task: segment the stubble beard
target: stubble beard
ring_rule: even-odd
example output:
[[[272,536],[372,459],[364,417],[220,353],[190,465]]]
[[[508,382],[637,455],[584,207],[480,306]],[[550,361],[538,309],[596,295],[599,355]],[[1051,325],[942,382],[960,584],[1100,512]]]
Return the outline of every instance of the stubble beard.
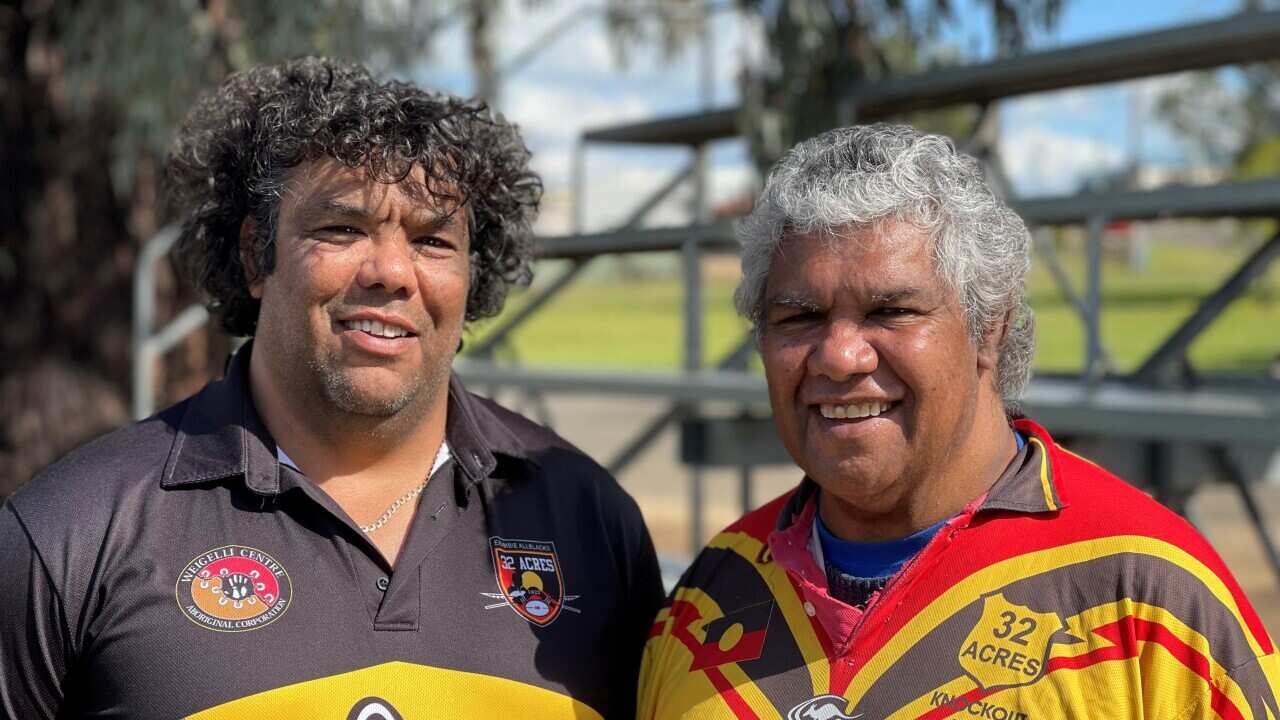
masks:
[[[319,389],[325,400],[328,412],[337,423],[362,425],[365,431],[375,435],[391,433],[424,417],[435,404],[447,384],[452,358],[429,358],[391,394],[376,394],[360,387],[345,370],[340,360],[326,355],[318,358],[309,358],[307,363],[310,376],[319,380]]]

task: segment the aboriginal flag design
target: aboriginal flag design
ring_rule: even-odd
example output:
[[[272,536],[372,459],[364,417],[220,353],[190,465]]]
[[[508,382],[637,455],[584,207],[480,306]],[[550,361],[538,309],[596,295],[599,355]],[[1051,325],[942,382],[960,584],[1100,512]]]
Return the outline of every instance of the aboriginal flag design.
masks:
[[[784,718],[791,717],[1027,720],[1031,718],[1280,718],[1276,692],[1280,675],[1275,647],[1249,603],[1216,554],[1188,523],[1091,463],[1056,446],[1043,428],[1023,419],[1016,426],[1031,441],[989,493],[948,524],[863,613],[831,598],[807,550],[792,552],[795,538],[807,538],[817,500],[810,482],[747,516],[717,536],[684,576],[651,631],[641,676],[641,718]]]

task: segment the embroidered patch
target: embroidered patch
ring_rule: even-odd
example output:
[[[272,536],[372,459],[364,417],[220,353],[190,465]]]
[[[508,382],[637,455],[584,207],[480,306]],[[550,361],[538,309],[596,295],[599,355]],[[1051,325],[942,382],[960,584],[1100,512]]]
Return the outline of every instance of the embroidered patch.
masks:
[[[177,604],[184,615],[196,624],[219,632],[241,632],[260,628],[276,620],[288,609],[291,599],[291,581],[284,567],[270,555],[257,549],[239,545],[226,545],[200,554],[185,566],[178,576],[175,588]]]
[[[566,604],[580,597],[576,595],[565,595],[560,563],[553,543],[544,541],[518,540],[490,537],[490,542],[498,593],[480,593],[486,597],[502,600],[485,606],[486,610],[508,606],[529,622],[539,626],[547,626],[558,617],[561,611],[581,612]]]

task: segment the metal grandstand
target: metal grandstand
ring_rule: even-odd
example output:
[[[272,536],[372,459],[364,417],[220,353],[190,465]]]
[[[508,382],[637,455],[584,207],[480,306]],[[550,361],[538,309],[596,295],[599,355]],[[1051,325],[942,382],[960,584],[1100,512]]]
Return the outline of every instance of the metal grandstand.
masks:
[[[490,332],[457,363],[457,370],[473,387],[510,388],[527,393],[581,393],[666,398],[670,407],[640,430],[607,465],[619,474],[671,426],[679,427],[681,460],[689,467],[693,543],[702,539],[702,468],[740,467],[745,499],[750,497],[751,466],[790,462],[772,430],[763,377],[746,369],[754,346],[745,336],[735,350],[709,363],[703,355],[702,255],[736,251],[730,222],[708,222],[706,151],[708,143],[737,135],[738,108],[725,107],[584,132],[576,155],[576,187],[585,187],[583,155],[601,143],[688,147],[691,161],[614,231],[540,238],[539,258],[567,260],[568,267]],[[1280,446],[1280,383],[1264,378],[1226,380],[1196,373],[1186,356],[1189,345],[1280,255],[1280,234],[1262,244],[1132,373],[1121,375],[1110,370],[1100,328],[1103,227],[1110,221],[1163,218],[1280,217],[1280,177],[1206,187],[1179,187],[1010,202],[1032,227],[1081,226],[1087,229],[1085,285],[1077,290],[1062,273],[1055,274],[1086,328],[1082,374],[1036,377],[1025,399],[1026,411],[1060,437],[1118,439],[1140,446],[1143,474],[1161,500],[1178,508],[1191,489],[1179,482],[1174,455],[1192,448],[1220,478],[1236,487],[1278,576],[1280,559],[1250,485],[1257,478],[1241,460],[1241,451],[1271,451]],[[846,87],[844,96],[851,121],[885,120],[906,112],[973,103],[986,110],[1002,99],[1039,92],[1280,58],[1280,11],[1258,11],[1218,21],[1063,48],[1014,58]],[[533,369],[496,358],[513,333],[601,257],[653,251],[680,253],[685,296],[683,315],[683,370],[665,374]],[[151,266],[167,253],[173,237],[162,232],[141,252],[135,287],[135,413],[141,417],[151,411],[153,361],[206,319],[201,308],[189,308],[163,329],[154,330]],[[698,206],[693,223],[681,228],[644,229],[642,224],[655,207],[685,183],[693,183]],[[971,153],[992,160],[999,151],[981,130],[962,142]],[[1280,328],[1261,329],[1280,341]]]
[[[706,223],[704,152],[709,143],[737,135],[739,108],[726,107],[587,131],[581,135],[577,161],[579,189],[585,185],[582,157],[593,144],[685,146],[692,160],[615,231],[541,239],[541,257],[570,260],[569,268],[471,352],[459,371],[473,384],[527,391],[657,396],[670,399],[670,409],[647,425],[608,465],[620,474],[666,428],[675,423],[681,431],[681,459],[691,468],[692,542],[701,539],[701,467],[739,466],[746,485],[753,465],[790,462],[772,430],[763,378],[745,369],[752,345],[746,337],[734,352],[708,365],[703,358],[700,259],[703,253],[735,251],[731,222]],[[1217,475],[1237,488],[1273,567],[1280,575],[1280,560],[1237,450],[1280,448],[1280,384],[1259,377],[1256,382],[1222,381],[1195,373],[1187,358],[1187,347],[1280,255],[1280,235],[1264,243],[1130,374],[1120,375],[1110,371],[1100,329],[1102,230],[1110,221],[1176,218],[1280,217],[1280,177],[1251,182],[1009,201],[1033,228],[1074,225],[1088,228],[1086,285],[1077,291],[1062,271],[1054,274],[1085,325],[1084,371],[1076,376],[1037,376],[1026,397],[1026,411],[1059,435],[1072,438],[1105,437],[1139,444],[1145,478],[1163,501],[1181,510],[1191,490],[1175,473],[1174,448],[1194,446]],[[851,121],[875,121],[914,111],[972,103],[987,111],[996,101],[1025,94],[1280,58],[1280,12],[1253,12],[1218,21],[1092,43],[959,68],[847,86],[844,97]],[[494,362],[494,350],[598,257],[652,251],[680,252],[685,286],[683,372],[661,375],[528,369]],[[682,228],[640,229],[644,216],[681,184],[691,181],[702,204],[694,223]],[[974,137],[960,139],[968,151],[991,162],[999,153],[979,121]],[[708,402],[731,403],[740,411],[715,416],[701,410]],[[998,172],[991,174],[999,192],[1010,193]]]

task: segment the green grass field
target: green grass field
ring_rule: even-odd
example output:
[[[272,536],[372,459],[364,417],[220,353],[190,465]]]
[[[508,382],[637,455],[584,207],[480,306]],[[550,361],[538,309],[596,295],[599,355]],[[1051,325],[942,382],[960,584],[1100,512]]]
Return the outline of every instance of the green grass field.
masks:
[[[511,337],[519,361],[534,366],[658,370],[678,368],[681,362],[682,287],[676,277],[620,280],[614,272],[579,279],[530,319]],[[1233,270],[1252,248],[1153,243],[1148,269],[1139,274],[1120,259],[1107,258],[1104,264],[1103,341],[1120,371],[1132,370]],[[1190,354],[1195,367],[1207,370],[1262,371],[1280,355],[1280,262],[1239,298],[1193,346]],[[1083,327],[1073,309],[1063,299],[1046,268],[1037,260],[1029,280],[1029,294],[1038,318],[1039,333],[1037,369],[1057,371],[1079,370],[1084,362]],[[709,363],[735,346],[748,326],[735,315],[732,305],[733,279],[709,273],[704,283],[705,356]],[[1079,252],[1063,251],[1059,254],[1079,293],[1083,291],[1083,263]],[[468,343],[476,342],[501,321],[495,319],[473,329]],[[527,292],[512,296],[506,312],[511,312],[524,303]]]

